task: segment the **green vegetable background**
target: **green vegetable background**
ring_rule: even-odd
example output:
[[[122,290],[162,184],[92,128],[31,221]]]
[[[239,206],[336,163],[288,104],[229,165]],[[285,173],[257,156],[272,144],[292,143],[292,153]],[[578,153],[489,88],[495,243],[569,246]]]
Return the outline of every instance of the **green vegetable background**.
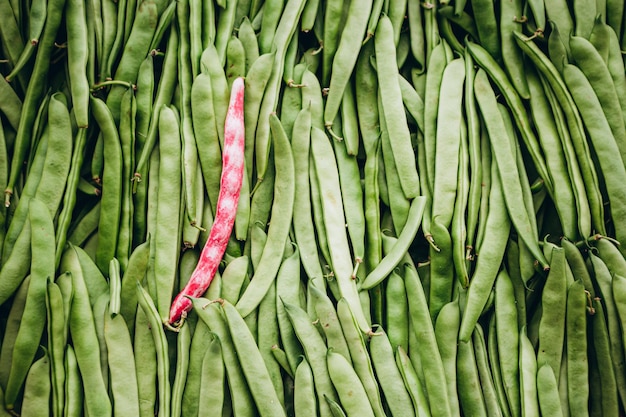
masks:
[[[451,416],[626,416],[626,14],[623,0],[52,0],[0,0],[0,188],[5,190],[0,215],[0,416],[108,417]],[[216,216],[232,82],[244,76],[244,173],[235,218],[225,253],[204,297],[191,298],[192,310],[170,324],[170,305],[196,269]]]

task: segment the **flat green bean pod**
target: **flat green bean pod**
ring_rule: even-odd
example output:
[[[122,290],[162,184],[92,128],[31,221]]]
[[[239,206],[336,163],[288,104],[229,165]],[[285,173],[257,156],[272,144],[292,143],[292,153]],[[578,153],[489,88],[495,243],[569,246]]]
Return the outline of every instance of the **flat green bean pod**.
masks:
[[[421,221],[426,201],[425,197],[417,197],[412,200],[406,225],[400,233],[397,241],[393,248],[367,276],[360,286],[361,289],[368,289],[372,288],[384,280],[395,267],[399,264],[418,231]]]

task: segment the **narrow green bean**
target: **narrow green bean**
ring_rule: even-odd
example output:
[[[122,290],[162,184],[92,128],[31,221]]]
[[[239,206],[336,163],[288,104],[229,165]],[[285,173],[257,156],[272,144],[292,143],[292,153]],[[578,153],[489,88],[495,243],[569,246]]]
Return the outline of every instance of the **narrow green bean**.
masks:
[[[420,342],[417,349],[425,380],[424,385],[431,411],[435,415],[452,415],[448,399],[448,394],[443,362],[438,349],[433,324],[428,310],[423,307],[427,305],[425,294],[417,270],[409,264],[404,264],[404,275],[407,292],[412,295],[409,299],[409,312],[411,316],[413,331]]]
[[[459,401],[464,415],[486,416],[489,415],[482,393],[481,386],[482,382],[479,378],[479,371],[476,362],[472,339],[467,342],[460,342],[458,348],[457,362]]]
[[[177,354],[176,363],[176,370],[172,386],[171,405],[171,409],[170,414],[173,416],[182,416],[182,405],[183,391],[186,384],[189,366],[189,354],[191,342],[191,331],[189,323],[183,323],[178,332],[176,350]]]
[[[589,365],[586,359],[587,353],[587,328],[586,324],[587,320],[587,297],[583,283],[580,279],[569,285],[567,297],[566,318],[566,349],[567,381],[569,405],[569,411],[572,416],[579,416],[587,415],[589,396],[589,389],[587,383],[589,379]]]
[[[148,321],[156,352],[158,393],[158,401],[157,412],[159,417],[169,417],[170,413],[171,389],[169,377],[170,370],[167,340],[163,328],[159,313],[152,299],[148,293],[139,282],[137,282],[138,302],[140,307]]]
[[[48,335],[48,356],[50,368],[51,396],[52,412],[53,416],[63,416],[64,398],[65,392],[64,387],[65,383],[66,373],[64,361],[65,357],[65,347],[67,343],[67,329],[64,311],[64,302],[63,295],[58,285],[53,282],[51,278],[48,277],[45,296],[47,325],[46,328]]]
[[[260,264],[253,274],[260,279],[253,279],[248,287],[236,305],[242,316],[246,316],[252,312],[260,302],[275,278],[279,268],[293,214],[294,194],[295,194],[294,177],[293,153],[285,132],[277,116],[274,114],[270,115],[276,158],[285,162],[276,165],[276,181],[274,185],[274,200],[272,204],[271,215],[272,221],[268,230],[268,241],[264,248]]]
[[[489,193],[489,210],[486,221],[485,234],[490,238],[479,247],[478,258],[474,272],[470,280],[467,296],[467,302],[463,316],[459,333],[459,341],[465,341],[469,340],[483,309],[487,302],[491,289],[496,278],[504,255],[504,251],[510,230],[510,221],[504,203],[503,186],[500,182],[500,177],[496,171],[495,164],[492,164],[492,176],[493,183]]]
[[[110,375],[110,387],[112,392],[113,410],[115,414],[128,415],[139,415],[139,400],[134,359],[132,353],[132,343],[129,331],[123,316],[112,312],[109,305],[104,316],[104,334],[106,342],[108,358],[108,363]]]
[[[411,199],[419,195],[419,179],[415,162],[416,158],[412,147],[407,122],[403,111],[402,97],[397,76],[398,70],[396,64],[395,49],[391,44],[393,40],[392,26],[388,17],[382,16],[377,27],[377,35],[375,39],[375,45],[378,79],[383,110],[389,131],[390,141],[405,198]]]
[[[209,333],[209,339],[202,359],[201,368],[201,378],[197,400],[198,416],[209,416],[221,413],[225,405],[225,379],[225,373],[224,360],[222,356],[222,349],[219,337],[213,333]]]
[[[29,221],[31,225],[31,252],[39,255],[32,258],[31,267],[31,277],[26,302],[13,349],[11,368],[5,390],[5,407],[10,410],[14,408],[21,388],[25,380],[29,368],[34,359],[45,327],[46,309],[45,301],[48,277],[54,277],[54,228],[52,219],[46,206],[38,200],[32,199],[29,205]]]
[[[82,415],[83,409],[83,400],[84,394],[80,379],[80,374],[76,357],[73,347],[68,344],[66,349],[65,358],[65,369],[66,373],[65,388],[65,392],[64,415],[68,417],[78,417]]]

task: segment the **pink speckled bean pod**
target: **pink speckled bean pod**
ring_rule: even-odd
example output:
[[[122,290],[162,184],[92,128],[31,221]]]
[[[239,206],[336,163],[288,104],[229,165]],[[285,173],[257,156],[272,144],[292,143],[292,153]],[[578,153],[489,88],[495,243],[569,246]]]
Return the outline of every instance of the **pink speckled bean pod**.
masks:
[[[188,297],[199,297],[207,290],[212,280],[225,251],[233,226],[242,182],[244,163],[244,140],[245,136],[244,125],[244,80],[240,77],[233,82],[229,106],[225,123],[225,132],[220,189],[214,221],[209,236],[201,254],[200,259],[186,286],[175,298],[170,309],[169,324],[175,323],[192,308],[192,304]]]

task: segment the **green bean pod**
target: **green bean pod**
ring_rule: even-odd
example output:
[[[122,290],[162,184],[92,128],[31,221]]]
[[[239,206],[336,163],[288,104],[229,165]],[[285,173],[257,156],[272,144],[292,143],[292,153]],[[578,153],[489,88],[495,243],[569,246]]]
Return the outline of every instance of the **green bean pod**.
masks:
[[[28,288],[30,284],[30,274],[22,282],[15,293],[11,306],[6,319],[5,329],[0,351],[0,387],[6,387],[11,367],[13,351],[25,306],[28,293]],[[4,390],[3,388],[2,399],[2,404],[4,404]]]
[[[225,406],[225,373],[224,360],[222,356],[222,349],[219,337],[213,333],[209,333],[210,338],[207,345],[202,359],[201,368],[201,380],[199,386],[199,397],[197,398],[198,416],[209,416],[221,413]]]
[[[75,294],[72,300],[70,315],[70,323],[69,327],[78,366],[80,370],[83,387],[90,387],[84,391],[84,397],[85,409],[94,415],[100,414],[111,415],[112,407],[102,373],[99,343],[92,310],[89,300],[88,290],[83,275],[72,273],[72,282]]]
[[[412,148],[406,118],[403,111],[402,97],[397,77],[397,71],[395,53],[395,48],[390,47],[393,37],[391,23],[388,17],[382,16],[379,22],[375,39],[375,48],[377,63],[377,69],[379,85],[383,110],[389,131],[391,145],[399,175],[402,188],[406,198],[410,199],[419,195],[419,180],[415,163],[415,155]]]
[[[592,275],[592,279],[599,292],[598,296],[602,298],[603,307],[606,313],[606,324],[608,330],[611,356],[618,392],[623,402],[624,396],[624,390],[626,386],[624,370],[625,365],[624,356],[624,350],[619,315],[617,309],[616,301],[613,296],[612,283],[615,272],[609,270],[608,265],[600,258],[591,251],[588,258],[591,265]]]
[[[363,37],[365,36],[366,28],[372,7],[372,0],[366,0],[368,1],[356,3],[350,3],[345,22],[343,26],[335,54],[335,59],[332,60],[332,67],[330,71],[329,86],[328,94],[324,110],[324,122],[327,128],[331,129],[336,115],[337,115],[347,85],[356,63],[360,49],[360,45]]]
[[[139,305],[149,323],[150,332],[153,340],[156,352],[158,393],[158,404],[157,412],[159,417],[169,417],[170,413],[171,391],[169,376],[170,371],[167,340],[158,311],[154,302],[148,293],[139,282],[137,282],[138,300]]]
[[[50,360],[46,351],[43,356],[34,362],[30,368],[25,384],[23,398],[20,415],[27,417],[34,417],[48,415],[49,409],[49,403],[51,396],[51,381],[49,377],[50,369]]]
[[[149,319],[142,309],[137,304],[137,311],[135,317],[133,341],[133,349],[137,380],[137,386],[140,405],[139,416],[143,417],[154,416],[157,409],[157,375],[158,371],[156,347],[152,334]],[[135,280],[134,285],[137,285]]]
[[[191,342],[191,332],[189,323],[183,323],[178,332],[177,339],[177,347],[176,370],[173,384],[172,385],[171,408],[170,415],[180,417],[182,414],[182,401],[184,389],[187,378],[189,366],[189,354]]]
[[[404,264],[404,275],[407,292],[412,295],[409,299],[409,309],[413,330],[420,341],[417,354],[421,362],[425,379],[424,385],[431,411],[435,415],[452,415],[449,403],[445,372],[442,359],[438,349],[435,333],[429,311],[422,306],[427,306],[426,297],[417,270],[409,264]]]
[[[587,360],[587,295],[582,281],[578,280],[569,285],[567,296],[566,319],[566,345],[567,381],[569,405],[569,411],[571,416],[584,416],[588,415],[589,390],[587,383],[589,376],[589,364]]]
[[[603,176],[611,209],[610,213],[614,223],[616,239],[623,240],[625,232],[619,219],[623,218],[625,209],[620,196],[626,191],[623,186],[626,179],[626,169],[622,161],[617,161],[613,158],[607,159],[609,154],[614,155],[620,153],[619,146],[616,139],[611,133],[610,126],[606,117],[601,117],[603,106],[594,94],[592,87],[582,71],[578,67],[568,64],[564,68],[564,78],[578,106],[589,135],[591,143],[598,157],[599,163]],[[609,138],[609,140],[601,140],[601,138]]]
[[[50,67],[50,59],[53,51],[55,38],[61,24],[65,0],[58,0],[48,3],[46,15],[47,15],[43,33],[38,47],[38,51],[35,61],[33,71],[30,78],[23,101],[23,107],[14,144],[14,149],[11,160],[11,167],[9,177],[5,191],[5,206],[9,206],[14,187],[18,179],[22,165],[28,150],[34,122],[36,115],[35,109],[39,106],[48,85],[46,81]],[[9,48],[14,45],[9,41]],[[3,27],[7,24],[3,22]]]
[[[456,364],[458,376],[458,393],[460,405],[464,415],[483,416],[489,416],[482,393],[480,376],[476,363],[475,354],[471,338],[468,342],[460,342],[458,347],[457,364]]]
[[[287,303],[283,303],[285,310],[300,341],[305,353],[307,360],[311,367],[318,403],[320,415],[325,416],[330,416],[330,409],[326,401],[323,401],[324,395],[337,401],[337,397],[329,375],[325,356],[326,346],[321,336],[310,320],[305,311],[298,307]]]
[[[169,314],[170,305],[176,276],[176,267],[180,251],[179,220],[181,213],[181,189],[182,185],[181,164],[181,142],[178,119],[174,110],[168,107],[163,107],[160,112],[159,123],[160,153],[157,207],[156,230],[153,242],[157,256],[154,261],[154,272],[156,277],[157,301],[158,310],[165,322]]]
[[[270,115],[276,158],[284,162],[276,165],[276,180],[274,186],[274,200],[272,204],[271,215],[272,221],[268,230],[268,241],[264,248],[260,263],[254,274],[260,278],[252,281],[250,285],[242,295],[236,305],[242,316],[246,316],[252,312],[260,302],[275,278],[279,268],[293,214],[293,209],[295,190],[293,181],[294,177],[293,153],[285,132],[277,116],[274,114]]]
[[[369,349],[377,379],[385,396],[387,405],[392,413],[398,415],[411,415],[415,413],[411,399],[403,381],[400,371],[396,365],[392,347],[386,334],[381,327],[371,336]]]
[[[622,160],[626,160],[626,132],[625,121],[617,91],[608,67],[600,55],[591,42],[584,38],[579,36],[572,36],[569,41],[571,54],[576,64],[585,75],[594,91],[601,105],[602,111],[604,113],[619,149]],[[580,109],[582,114],[584,109]]]
[[[565,256],[562,248],[556,247],[552,249],[552,256],[550,268],[542,294],[541,302],[542,306],[541,320],[539,326],[539,347],[537,357],[537,363],[540,368],[545,362],[551,366],[556,378],[558,378],[563,350],[565,334],[565,317],[567,292],[565,268],[566,268]]]
[[[121,56],[113,78],[117,80],[135,83],[140,65],[150,51],[153,36],[157,28],[159,14],[158,7],[155,1],[146,1],[139,4],[130,34]],[[124,91],[124,87],[120,86],[113,86],[107,97],[106,103],[109,107],[114,120],[118,123],[120,114],[120,105]],[[113,34],[114,36],[116,31],[114,28]]]
[[[517,316],[517,309],[515,305],[515,298],[513,285],[506,269],[501,269],[496,278],[495,285],[495,306],[494,306],[498,347],[500,366],[504,387],[510,410],[513,416],[521,416],[520,376],[521,371],[519,365],[520,349],[519,332],[517,326],[518,321]]]
[[[65,392],[64,388],[66,375],[64,360],[65,360],[65,347],[67,343],[67,330],[64,311],[64,302],[60,287],[49,278],[47,283],[45,296],[46,306],[48,341],[48,353],[50,365],[51,394],[52,414],[55,416],[62,416],[65,401],[64,396]]]
[[[109,372],[110,372],[110,387],[112,392],[113,408],[114,415],[139,415],[139,400],[134,360],[132,352],[133,347],[129,331],[123,316],[118,314],[114,314],[109,304],[104,316],[104,335],[107,348]]]
[[[256,411],[254,400],[246,382],[246,378],[239,361],[229,329],[229,325],[218,302],[209,302],[203,299],[191,299],[194,304],[194,309],[197,313],[200,319],[216,334],[219,340],[229,388],[233,406],[233,410],[235,414],[245,416],[254,416]],[[242,326],[246,329],[239,329],[242,331],[247,331],[247,326]]]
[[[66,372],[65,387],[65,392],[64,415],[68,417],[78,417],[82,415],[83,409],[83,400],[84,394],[80,379],[80,374],[76,357],[73,347],[71,345],[67,345],[65,356],[65,368]]]
[[[94,115],[102,133],[105,145],[105,171],[103,175],[108,180],[103,182],[102,205],[98,234],[97,264],[102,272],[107,273],[109,260],[115,256],[118,237],[118,221],[121,210],[122,194],[122,171],[123,161],[119,135],[111,112],[103,100],[92,97],[91,102]]]
[[[556,377],[551,366],[547,363],[539,366],[537,373],[537,388],[539,403],[539,407],[541,411],[542,415],[552,415],[557,416],[564,415],[559,398],[558,387]]]
[[[85,8],[84,1],[68,0],[66,3],[66,18],[71,24],[66,25],[67,31],[67,43],[68,65],[74,114],[78,127],[84,128],[88,126],[89,120],[89,84],[87,76],[86,68],[88,60],[88,41]]]
[[[264,360],[254,342],[252,335],[244,324],[243,319],[234,306],[226,301],[223,301],[222,307],[231,335],[240,362],[251,394],[255,401],[259,415],[275,416],[286,415],[284,409],[271,381]]]
[[[580,114],[569,91],[557,70],[535,43],[529,38],[518,32],[514,32],[517,44],[531,60],[552,88],[565,116],[571,137],[572,146],[578,162],[590,209],[592,226],[601,234],[605,230],[604,219],[604,213],[597,175],[591,157],[589,146],[587,142],[583,124]],[[565,147],[569,150],[570,146]]]
[[[25,381],[28,370],[34,359],[45,327],[46,309],[45,301],[48,277],[54,277],[54,228],[51,217],[45,205],[40,201],[33,199],[29,205],[29,221],[31,225],[31,251],[38,254],[31,262],[31,278],[26,302],[14,346],[10,371],[5,391],[5,407],[11,411],[16,403],[20,389]]]
[[[444,368],[446,377],[446,384],[449,400],[449,406],[453,415],[460,415],[460,409],[459,398],[461,392],[468,393],[461,385],[464,375],[459,367],[460,364],[467,366],[468,358],[462,358],[461,343],[457,344],[458,334],[461,318],[461,313],[458,299],[454,299],[441,308],[436,320],[434,329],[437,344]],[[470,343],[463,346],[467,349],[472,349]],[[463,370],[466,372],[465,376],[469,377],[467,368]],[[468,377],[468,382],[472,379]]]
[[[347,413],[362,416],[375,416],[368,399],[365,390],[352,366],[345,357],[329,348],[326,356],[330,377],[337,392],[341,403]]]
[[[459,341],[468,341],[488,299],[492,286],[495,281],[504,255],[504,251],[510,230],[510,221],[504,203],[503,186],[500,182],[500,177],[495,170],[495,164],[492,164],[492,176],[493,183],[489,195],[489,210],[486,221],[485,234],[490,237],[479,247],[478,258],[474,272],[470,280],[467,296],[467,302],[461,323],[459,334]]]

